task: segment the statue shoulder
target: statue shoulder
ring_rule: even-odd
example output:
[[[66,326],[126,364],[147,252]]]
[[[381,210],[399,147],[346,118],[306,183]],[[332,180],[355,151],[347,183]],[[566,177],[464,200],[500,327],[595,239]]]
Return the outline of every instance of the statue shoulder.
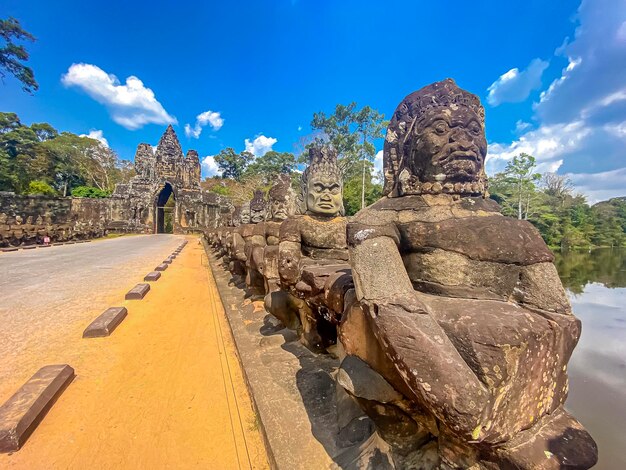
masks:
[[[282,241],[290,241],[299,242],[301,237],[301,225],[304,215],[295,215],[291,216],[283,221],[280,227],[279,234],[279,239]]]

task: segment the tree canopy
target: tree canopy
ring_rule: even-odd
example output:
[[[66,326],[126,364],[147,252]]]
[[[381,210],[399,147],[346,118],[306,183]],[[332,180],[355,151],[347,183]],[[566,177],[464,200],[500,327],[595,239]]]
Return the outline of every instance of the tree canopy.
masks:
[[[15,113],[0,113],[0,190],[15,192],[19,194],[51,194],[51,190],[57,195],[68,196],[74,188],[81,186],[92,187],[103,193],[110,194],[113,190],[116,183],[125,182],[131,177],[134,171],[130,162],[119,159],[116,153],[96,140],[66,132],[59,132],[47,123],[35,123],[30,126],[23,125]]]
[[[552,247],[564,249],[575,248],[589,248],[593,246],[624,246],[626,242],[626,198],[616,198],[590,206],[583,195],[573,193],[573,186],[566,176],[549,173],[541,174],[537,172],[534,157],[521,153],[510,161],[503,172],[497,174],[489,180],[489,189],[492,198],[501,204],[503,214],[530,221],[538,228],[546,243]]]
[[[17,19],[10,17],[7,20],[0,19],[0,78],[4,79],[7,73],[12,75],[21,82],[23,91],[31,93],[38,89],[38,85],[35,79],[33,70],[24,64],[29,58],[29,54],[24,46],[17,43],[21,41],[35,41],[35,37],[31,34],[23,29]]]
[[[315,113],[311,122],[311,128],[320,133],[310,145],[316,145],[322,142],[329,142],[338,152],[338,163],[344,179],[344,204],[349,216],[378,199],[382,193],[382,186],[374,181],[374,168],[373,163],[376,153],[375,140],[383,138],[388,122],[384,120],[384,115],[368,106],[357,110],[357,103],[353,102],[347,105],[337,104],[334,113],[327,115],[323,112]]]

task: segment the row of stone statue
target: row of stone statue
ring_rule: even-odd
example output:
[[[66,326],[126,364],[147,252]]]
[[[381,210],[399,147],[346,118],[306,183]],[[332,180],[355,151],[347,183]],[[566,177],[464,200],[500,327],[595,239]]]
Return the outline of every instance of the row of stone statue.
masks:
[[[336,380],[376,424],[376,431],[366,443],[344,456],[343,466],[358,468],[512,468],[517,469],[590,468],[597,460],[597,445],[580,423],[563,408],[568,391],[567,363],[582,331],[553,265],[553,255],[536,230],[527,222],[502,216],[496,203],[488,198],[484,162],[487,150],[483,108],[478,98],[449,79],[429,85],[403,99],[389,123],[384,146],[384,197],[349,219],[343,216],[342,181],[335,151],[329,147],[311,148],[309,165],[302,175],[302,196],[293,195],[289,177],[283,174],[269,192],[269,204],[259,191],[248,207],[239,208],[237,226],[222,227],[207,236],[235,277],[241,276],[251,294],[264,295],[265,308],[288,328],[298,331],[303,344],[319,353],[331,348],[342,359]]]

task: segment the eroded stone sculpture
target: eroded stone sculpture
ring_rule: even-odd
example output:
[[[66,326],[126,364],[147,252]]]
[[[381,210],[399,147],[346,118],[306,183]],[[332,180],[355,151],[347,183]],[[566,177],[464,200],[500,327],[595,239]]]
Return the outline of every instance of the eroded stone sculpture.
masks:
[[[266,308],[287,326],[296,329],[301,328],[303,342],[312,349],[321,350],[336,341],[335,314],[329,309],[326,300],[333,290],[332,283],[326,285],[330,278],[336,279],[349,271],[344,212],[342,194],[343,185],[337,162],[337,152],[329,146],[311,148],[309,152],[309,165],[302,175],[302,197],[304,214],[289,217],[280,227],[280,240],[278,252],[278,268],[282,289],[265,297]]]
[[[568,392],[567,363],[581,333],[580,322],[573,314],[553,263],[553,255],[530,223],[502,216],[496,203],[486,198],[484,111],[478,98],[449,79],[429,85],[407,96],[396,109],[388,128],[384,147],[385,197],[357,214],[346,228],[357,300],[343,315],[339,335],[346,353],[337,379],[377,424],[377,432],[356,454],[346,455],[352,466],[371,467],[374,457],[382,468],[421,468],[526,469],[589,468],[597,461],[597,447],[587,431],[563,407]],[[287,264],[291,279],[298,273],[295,265]]]
[[[253,246],[258,245],[264,245],[264,243],[262,227],[255,226],[265,220],[266,205],[263,190],[255,190],[253,199],[246,205],[242,207],[242,224],[232,231],[232,244],[230,248],[232,264],[231,270],[235,276],[242,276],[246,277],[249,255]],[[248,217],[249,213],[249,223],[243,223]],[[249,208],[249,212],[245,210]]]
[[[250,281],[256,289],[264,294],[275,291],[279,289],[278,257],[278,248],[280,228],[284,220],[295,213],[296,205],[295,194],[291,187],[291,177],[287,174],[279,174],[275,183],[268,192],[267,219],[262,226],[265,245],[256,245],[252,248],[249,261]]]

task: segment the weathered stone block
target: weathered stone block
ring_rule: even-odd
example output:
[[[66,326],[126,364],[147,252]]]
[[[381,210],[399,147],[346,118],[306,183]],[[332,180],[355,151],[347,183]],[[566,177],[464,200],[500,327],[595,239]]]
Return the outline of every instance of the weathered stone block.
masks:
[[[164,271],[168,268],[169,264],[163,263],[159,265],[155,268],[155,271]]]
[[[138,284],[129,291],[127,293],[125,297],[126,300],[139,300],[143,299],[150,289],[150,285],[145,283]]]
[[[144,277],[144,281],[157,281],[161,276],[161,272],[155,271],[153,271],[149,273]]]
[[[127,309],[124,307],[113,307],[109,308],[93,321],[83,332],[83,338],[102,337],[109,336],[124,319],[127,315]]]
[[[73,369],[67,364],[51,365],[43,367],[36,373],[6,402],[0,408],[0,452],[5,453],[18,451],[44,417],[47,412],[73,379],[75,375]]]

